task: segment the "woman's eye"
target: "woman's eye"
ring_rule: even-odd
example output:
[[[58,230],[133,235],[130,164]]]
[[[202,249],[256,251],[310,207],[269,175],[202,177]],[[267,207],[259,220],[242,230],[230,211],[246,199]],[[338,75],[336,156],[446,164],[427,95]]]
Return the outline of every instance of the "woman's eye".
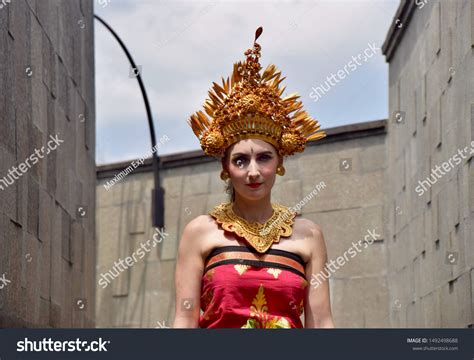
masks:
[[[244,167],[245,165],[248,161],[248,159],[244,158],[236,158],[238,159],[234,160],[234,164],[240,168]],[[269,155],[262,155],[258,157],[258,161],[267,161],[271,159],[272,157]]]
[[[242,168],[244,165],[244,160],[240,158],[236,160],[235,163],[239,168]]]

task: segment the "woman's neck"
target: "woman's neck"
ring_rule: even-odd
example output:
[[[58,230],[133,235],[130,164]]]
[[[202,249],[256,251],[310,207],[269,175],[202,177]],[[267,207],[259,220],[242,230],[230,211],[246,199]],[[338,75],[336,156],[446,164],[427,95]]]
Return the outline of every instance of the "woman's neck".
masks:
[[[254,201],[249,200],[241,198],[236,194],[235,200],[233,204],[233,210],[236,215],[244,219],[250,223],[264,223],[270,219],[273,214],[273,208],[271,204],[270,196]]]

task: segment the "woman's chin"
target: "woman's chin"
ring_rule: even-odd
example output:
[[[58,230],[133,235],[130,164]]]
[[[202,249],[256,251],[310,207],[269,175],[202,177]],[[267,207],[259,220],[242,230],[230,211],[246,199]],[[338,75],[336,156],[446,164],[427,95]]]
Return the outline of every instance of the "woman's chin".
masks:
[[[264,199],[267,194],[267,192],[263,191],[265,189],[246,189],[245,191],[240,193],[243,197],[249,199],[253,200]]]

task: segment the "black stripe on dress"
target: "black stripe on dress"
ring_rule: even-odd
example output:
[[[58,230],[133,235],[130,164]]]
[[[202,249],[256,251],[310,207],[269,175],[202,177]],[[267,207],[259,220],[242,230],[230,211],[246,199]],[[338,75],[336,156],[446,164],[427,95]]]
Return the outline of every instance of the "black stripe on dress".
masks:
[[[298,255],[288,251],[279,249],[272,249],[266,250],[268,251],[263,254],[252,248],[245,246],[224,246],[213,249],[210,253],[206,258],[206,262],[214,256],[224,252],[234,252],[232,251],[241,252],[248,252],[262,255],[266,254],[275,255],[286,257],[299,262],[302,266],[306,265],[303,259]]]
[[[220,265],[231,264],[240,264],[249,265],[257,267],[265,267],[278,268],[283,270],[287,270],[296,274],[300,276],[306,280],[305,274],[288,265],[273,262],[265,261],[254,260],[242,259],[225,259],[208,266],[205,268],[203,274],[204,274],[209,270],[215,267]]]

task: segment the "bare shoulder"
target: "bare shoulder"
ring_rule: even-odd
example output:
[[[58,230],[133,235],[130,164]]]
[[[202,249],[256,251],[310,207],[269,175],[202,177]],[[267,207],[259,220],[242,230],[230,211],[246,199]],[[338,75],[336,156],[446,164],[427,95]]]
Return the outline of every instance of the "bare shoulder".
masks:
[[[306,246],[313,251],[320,253],[325,251],[325,243],[322,229],[320,225],[308,219],[300,217],[295,217],[295,225],[302,239],[306,242]]]
[[[182,234],[191,232],[195,235],[196,233],[200,234],[205,233],[210,230],[214,228],[214,220],[210,215],[204,214],[206,215],[200,215],[191,220],[185,227]]]
[[[309,237],[316,238],[322,237],[322,230],[321,226],[308,219],[300,217],[296,217],[295,220],[295,225],[299,231],[301,231],[305,238]]]

